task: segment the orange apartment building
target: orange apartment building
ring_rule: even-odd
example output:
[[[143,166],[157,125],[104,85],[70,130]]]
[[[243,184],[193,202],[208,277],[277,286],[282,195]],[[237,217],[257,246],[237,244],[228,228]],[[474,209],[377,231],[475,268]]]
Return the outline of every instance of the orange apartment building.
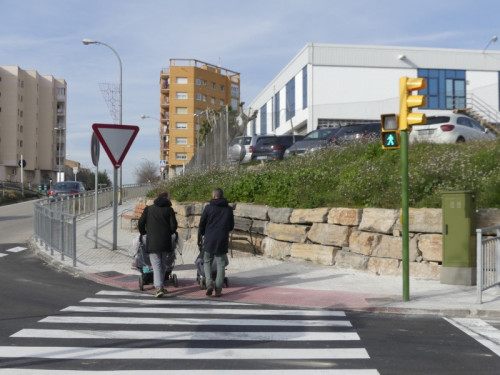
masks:
[[[166,174],[173,176],[180,174],[185,166],[193,156],[196,150],[198,126],[206,119],[207,109],[219,110],[227,105],[237,110],[240,100],[240,74],[224,68],[194,59],[175,59],[170,59],[170,67],[162,70],[160,76],[160,119],[161,123],[160,134],[160,168],[163,179]]]

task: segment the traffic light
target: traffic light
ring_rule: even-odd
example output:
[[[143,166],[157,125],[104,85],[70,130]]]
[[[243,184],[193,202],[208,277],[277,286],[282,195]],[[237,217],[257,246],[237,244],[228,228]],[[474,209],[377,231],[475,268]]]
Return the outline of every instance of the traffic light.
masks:
[[[424,89],[426,88],[426,82],[425,78],[409,78],[405,76],[400,78],[399,88],[400,92],[400,101],[399,124],[399,130],[411,130],[411,125],[426,124],[426,116],[422,113],[412,113],[412,108],[424,106],[426,105],[426,99],[425,95],[411,95],[412,91]]]
[[[392,150],[400,148],[400,138],[398,126],[398,115],[394,114],[382,114],[381,117],[381,130],[382,148],[385,150]]]

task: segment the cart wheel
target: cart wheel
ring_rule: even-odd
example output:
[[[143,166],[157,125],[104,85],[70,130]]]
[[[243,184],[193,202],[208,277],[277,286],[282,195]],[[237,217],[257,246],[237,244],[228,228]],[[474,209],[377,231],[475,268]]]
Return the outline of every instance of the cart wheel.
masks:
[[[226,276],[224,279],[224,284],[227,289],[229,286],[228,278]]]
[[[178,281],[177,276],[176,274],[172,274],[172,279],[174,287],[178,287]]]
[[[206,280],[203,276],[200,281],[200,289],[206,289]]]
[[[144,289],[144,284],[142,275],[140,276],[139,277],[139,290],[143,291]]]

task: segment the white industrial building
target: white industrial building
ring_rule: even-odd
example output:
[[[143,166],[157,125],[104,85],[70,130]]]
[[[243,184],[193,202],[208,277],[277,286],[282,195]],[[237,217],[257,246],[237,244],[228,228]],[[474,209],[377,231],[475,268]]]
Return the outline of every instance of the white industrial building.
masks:
[[[280,135],[290,133],[305,134],[319,127],[340,126],[357,122],[380,119],[380,113],[399,113],[399,80],[401,76],[427,78],[427,88],[418,94],[426,94],[427,106],[422,109],[428,116],[459,109],[473,111],[473,116],[479,116],[493,124],[500,123],[499,105],[500,52],[488,50],[471,50],[401,47],[312,44],[306,45],[262,91],[249,105],[249,112],[258,111],[257,116],[247,127],[247,135],[271,133]]]

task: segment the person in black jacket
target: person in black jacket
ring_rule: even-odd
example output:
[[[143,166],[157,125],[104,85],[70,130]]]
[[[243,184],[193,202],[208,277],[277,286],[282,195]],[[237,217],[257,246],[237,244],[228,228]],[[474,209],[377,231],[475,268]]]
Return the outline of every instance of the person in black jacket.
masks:
[[[138,222],[139,231],[141,236],[147,234],[146,250],[149,254],[154,273],[153,278],[154,286],[156,290],[155,296],[158,298],[162,297],[166,291],[164,288],[165,276],[167,265],[167,256],[174,251],[172,244],[172,236],[177,230],[177,222],[174,210],[173,210],[168,192],[159,193],[152,206],[147,206]]]
[[[212,199],[207,207],[205,207],[200,220],[198,236],[198,245],[203,244],[204,256],[204,268],[207,286],[207,295],[211,296],[214,289],[214,283],[212,279],[212,273],[211,266],[214,258],[217,266],[217,274],[215,282],[215,296],[220,297],[222,293],[222,287],[225,275],[225,261],[228,252],[229,236],[229,232],[233,230],[234,224],[234,215],[232,207],[229,206],[228,201],[224,198],[222,189],[216,188],[213,192]]]

